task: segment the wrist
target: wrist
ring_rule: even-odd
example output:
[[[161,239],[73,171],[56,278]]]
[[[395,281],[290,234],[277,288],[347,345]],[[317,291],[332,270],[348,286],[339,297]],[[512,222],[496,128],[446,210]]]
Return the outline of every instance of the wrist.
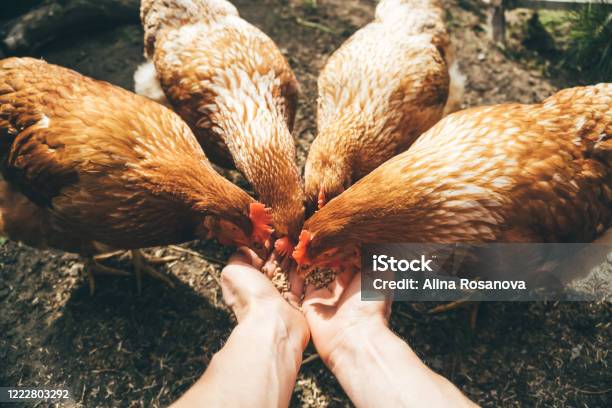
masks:
[[[269,337],[269,341],[278,349],[282,348],[286,352],[293,356],[299,356],[300,363],[302,354],[308,342],[310,335],[308,327],[302,314],[289,305],[283,300],[280,304],[274,303],[267,305],[262,305],[251,309],[239,323],[237,329],[244,330],[254,335],[258,334]]]
[[[372,339],[377,339],[390,338],[387,336],[395,337],[383,319],[375,319],[352,325],[341,330],[331,341],[327,352],[321,355],[323,362],[333,371],[339,366],[338,362],[343,361],[352,360],[351,356],[358,355],[365,345],[369,343]]]
[[[423,398],[427,401],[426,406],[474,406],[449,381],[429,369],[418,357],[410,347],[384,325],[374,325],[354,331],[347,331],[347,334],[330,355],[326,363],[353,403],[357,406],[379,406],[381,401],[390,406],[404,406],[411,407],[424,405]]]

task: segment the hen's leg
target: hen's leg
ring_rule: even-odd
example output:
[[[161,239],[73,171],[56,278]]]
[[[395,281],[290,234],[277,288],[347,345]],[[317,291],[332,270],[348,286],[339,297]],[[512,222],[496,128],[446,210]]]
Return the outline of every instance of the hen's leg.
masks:
[[[452,302],[437,306],[428,311],[430,314],[434,314],[443,313],[461,308],[462,307],[471,307],[470,316],[470,326],[473,330],[475,328],[479,310],[480,302],[477,302],[465,300],[458,300]]]
[[[429,310],[428,313],[432,314],[436,314],[448,312],[450,311],[459,309],[459,308],[467,306],[469,303],[469,301],[461,299],[459,300],[454,301],[440,305],[439,305]]]
[[[172,260],[177,259],[172,257],[159,258],[146,256],[139,250],[131,250],[132,260],[136,277],[138,293],[141,293],[142,285],[142,276],[145,274],[149,275],[155,279],[159,280],[171,288],[175,288],[174,284],[169,277],[158,271],[150,265],[168,262],[168,259]]]
[[[102,254],[94,256],[93,259],[95,262],[99,262],[115,257],[119,256],[119,257],[126,253],[126,251],[120,250],[116,251]]]
[[[169,256],[159,257],[146,254],[141,252],[142,257],[147,261],[145,262],[151,265],[160,265],[168,263],[180,259],[179,257],[175,256]]]
[[[97,262],[97,257],[86,258],[85,267],[87,273],[89,286],[90,290],[90,295],[94,296],[95,290],[95,283],[94,274],[101,274],[119,276],[130,276],[130,273],[122,270],[105,266]]]
[[[180,259],[175,256],[157,257],[148,255],[141,253],[142,256],[146,258],[147,263],[155,265],[159,265]],[[131,251],[120,250],[118,251],[97,255],[92,258],[97,262],[99,262],[115,257],[121,257]]]
[[[148,256],[144,254],[139,250],[131,250],[130,252],[137,282],[138,292],[141,293],[142,281],[143,274],[147,274],[156,279],[160,280],[173,289],[174,285],[168,277],[154,269],[151,265],[157,265],[173,261],[179,258],[173,256],[159,257]],[[119,276],[131,276],[129,272],[123,270],[102,265],[100,262],[114,257],[123,255],[127,251],[117,251],[99,255],[87,259],[86,267],[91,296],[95,291],[95,285],[94,274],[101,274]]]

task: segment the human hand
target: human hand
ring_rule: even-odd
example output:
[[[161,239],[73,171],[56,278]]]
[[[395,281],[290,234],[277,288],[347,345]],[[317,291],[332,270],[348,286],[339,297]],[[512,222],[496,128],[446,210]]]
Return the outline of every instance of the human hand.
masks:
[[[353,271],[344,271],[327,287],[316,289],[311,285],[307,287],[302,309],[309,326],[314,344],[322,360],[328,365],[336,352],[343,347],[345,342],[355,341],[359,338],[381,330],[387,330],[387,326],[391,303],[390,297],[383,301],[361,301],[361,274]]]
[[[287,330],[288,335],[294,339],[295,344],[305,348],[310,335],[308,326],[302,313],[291,305],[282,297],[266,275],[260,271],[264,262],[251,250],[247,248],[240,248],[230,259],[221,276],[222,289],[224,300],[233,311],[239,323],[251,321],[257,326],[260,322],[275,318],[279,318]]]
[[[285,301],[265,274],[260,271],[263,263],[252,250],[241,248],[230,259],[221,276],[221,282],[224,299],[237,317],[238,324],[233,330],[224,346],[215,354],[202,377],[173,406],[180,407],[223,406],[288,406],[302,360],[303,352],[309,338],[309,330],[303,314]]]
[[[303,292],[304,279],[300,277],[294,261],[289,254],[283,252],[278,250],[275,244],[275,249],[271,252],[261,268],[262,272],[267,275],[269,279],[273,280],[283,273],[289,286],[288,291],[282,292],[282,296],[297,309],[300,309]]]
[[[361,273],[346,271],[339,275],[329,288],[315,289],[307,286],[303,308],[315,346],[322,360],[331,370],[355,406],[362,407],[380,406],[381,401],[390,406],[414,407],[427,406],[462,407],[474,406],[461,392],[446,379],[429,369],[406,343],[398,337],[387,327],[391,303],[390,295],[381,301],[361,301]]]

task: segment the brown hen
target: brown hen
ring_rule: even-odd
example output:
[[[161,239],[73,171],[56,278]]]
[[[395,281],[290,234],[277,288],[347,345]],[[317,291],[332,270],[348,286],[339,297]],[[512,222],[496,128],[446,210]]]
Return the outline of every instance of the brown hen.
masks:
[[[416,138],[441,119],[447,100],[455,102],[461,97],[461,79],[454,64],[452,70],[454,96],[449,99],[449,66],[453,63],[449,35],[445,26],[443,10],[437,0],[382,0],[377,7],[375,20],[358,31],[331,56],[318,79],[319,96],[318,103],[318,136],[314,141],[308,156],[305,171],[307,206],[310,212],[320,207],[387,160],[408,148]]]
[[[354,247],[363,243],[413,242],[438,243],[475,242],[591,242],[606,233],[612,225],[612,83],[562,90],[537,105],[510,104],[470,109],[448,116],[419,138],[410,149],[383,164],[328,204],[306,221],[294,258],[307,269],[313,266],[337,266],[355,254]]]
[[[140,11],[145,33],[145,55],[152,60],[136,73],[137,90],[148,91],[154,97],[164,95],[169,103],[189,124],[207,153],[217,163],[227,166],[233,162],[251,184],[261,201],[271,207],[276,236],[296,240],[304,218],[304,193],[296,161],[296,151],[291,132],[297,103],[298,85],[291,68],[273,41],[258,29],[242,19],[233,5],[223,0],[144,0]],[[162,91],[151,92],[155,87],[146,85],[146,78],[160,81]]]
[[[115,249],[134,249],[182,242],[198,238],[218,238],[222,243],[260,247],[270,234],[269,219],[262,205],[214,171],[189,128],[175,113],[158,104],[107,83],[90,79],[70,70],[29,58],[0,60],[0,154],[2,177],[0,181],[0,232],[12,239],[39,248],[56,248],[89,256]],[[152,272],[143,268],[141,255],[135,253],[135,265],[140,272]]]

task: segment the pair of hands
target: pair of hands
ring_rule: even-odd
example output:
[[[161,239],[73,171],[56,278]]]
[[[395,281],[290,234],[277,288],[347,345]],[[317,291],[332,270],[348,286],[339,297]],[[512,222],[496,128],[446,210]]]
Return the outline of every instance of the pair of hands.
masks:
[[[310,286],[306,287],[305,294],[300,310],[290,304],[298,305],[303,288],[303,282],[294,271],[290,277],[292,293],[288,294],[290,303],[282,297],[266,275],[260,271],[265,263],[253,252],[245,248],[241,249],[231,257],[222,274],[222,288],[225,301],[231,307],[240,323],[251,318],[265,318],[271,316],[280,316],[296,348],[303,350],[312,336],[313,342],[322,360],[329,365],[336,351],[347,341],[357,333],[369,332],[386,327],[390,308],[390,302],[374,301],[361,302],[361,278],[359,273],[346,271],[341,274],[326,288],[316,289]]]
[[[250,250],[242,249],[228,261],[222,275],[223,298],[233,310],[239,323],[225,346],[212,361],[201,382],[204,397],[214,394],[212,388],[232,387],[236,380],[240,381],[242,392],[221,393],[218,397],[228,407],[227,400],[233,398],[234,406],[254,405],[259,406],[288,406],[302,358],[303,351],[311,337],[321,358],[334,374],[352,402],[358,407],[377,407],[383,400],[388,406],[417,407],[425,406],[464,407],[475,406],[453,384],[427,367],[407,344],[388,329],[387,322],[390,310],[390,301],[361,301],[361,274],[347,271],[342,273],[326,288],[305,287],[305,299],[296,307],[289,304],[298,302],[303,289],[303,282],[295,274],[289,278],[294,292],[288,303],[279,293],[265,273],[269,268]],[[203,403],[194,391],[195,406],[216,405]],[[260,375],[253,375],[253,370],[257,370]]]

